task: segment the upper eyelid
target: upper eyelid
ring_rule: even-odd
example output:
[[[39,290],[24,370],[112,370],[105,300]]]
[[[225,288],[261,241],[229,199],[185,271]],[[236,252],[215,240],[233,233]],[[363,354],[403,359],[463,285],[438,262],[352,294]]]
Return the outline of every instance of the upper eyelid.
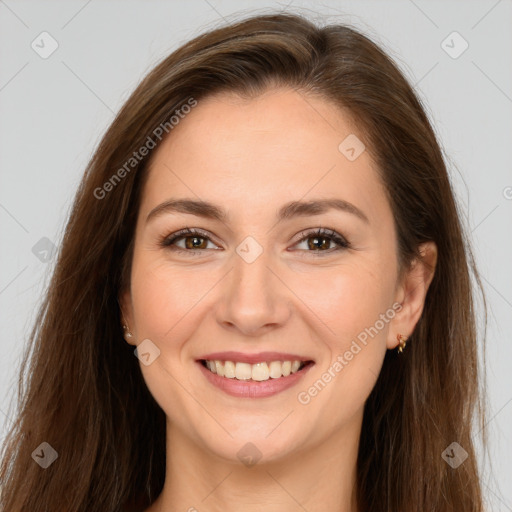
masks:
[[[214,237],[213,237],[207,232],[198,228],[183,228],[162,238],[161,241],[163,243],[171,241],[173,242],[180,239],[196,235],[207,239],[215,243]]]

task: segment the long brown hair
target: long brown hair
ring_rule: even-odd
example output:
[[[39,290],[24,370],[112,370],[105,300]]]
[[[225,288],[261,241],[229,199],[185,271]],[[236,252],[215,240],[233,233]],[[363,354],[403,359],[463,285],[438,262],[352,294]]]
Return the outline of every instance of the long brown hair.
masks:
[[[476,416],[484,426],[478,359],[475,301],[471,273],[484,296],[440,147],[421,103],[396,65],[374,42],[351,27],[338,24],[319,27],[298,14],[270,14],[251,17],[205,33],[179,48],[154,68],[131,95],[99,144],[81,182],[63,239],[56,267],[21,365],[16,417],[4,444],[0,475],[2,483],[1,509],[10,512],[113,511],[150,506],[163,488],[165,473],[165,415],[147,389],[131,346],[123,340],[118,299],[121,290],[128,286],[135,221],[150,154],[127,166],[134,152],[148,143],[148,136],[159,146],[155,131],[160,126],[169,126],[169,118],[187,102],[228,90],[250,98],[274,86],[290,87],[304,95],[322,97],[351,115],[381,175],[394,215],[398,239],[398,257],[402,270],[417,256],[420,243],[433,239],[439,248],[437,266],[421,317],[403,354],[388,351],[378,380],[366,403],[359,450],[357,488],[360,510],[376,512],[450,511],[479,512],[483,510],[480,476],[475,456],[472,422]],[[58,459],[45,470],[33,461],[32,452],[45,441],[58,453]],[[443,459],[442,452],[455,441],[469,454],[456,470]]]

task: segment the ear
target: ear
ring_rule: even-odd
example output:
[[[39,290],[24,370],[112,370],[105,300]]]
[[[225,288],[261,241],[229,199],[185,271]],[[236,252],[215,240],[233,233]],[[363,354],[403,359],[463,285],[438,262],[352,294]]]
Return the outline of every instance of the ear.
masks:
[[[120,308],[120,315],[122,324],[120,327],[123,333],[123,335],[127,343],[131,344],[136,346],[136,336],[134,331],[133,312],[133,307],[131,297],[131,293],[129,288],[119,294],[118,301]],[[132,337],[126,337],[127,330],[123,328],[123,324],[127,326],[130,333],[132,333]]]
[[[434,241],[429,241],[420,245],[419,250],[421,257],[414,260],[405,274],[397,289],[395,297],[395,301],[401,304],[402,308],[398,311],[391,322],[387,342],[387,349],[393,349],[398,345],[397,334],[402,334],[407,337],[411,335],[421,315],[423,310],[428,289],[434,276],[437,259],[437,247]]]

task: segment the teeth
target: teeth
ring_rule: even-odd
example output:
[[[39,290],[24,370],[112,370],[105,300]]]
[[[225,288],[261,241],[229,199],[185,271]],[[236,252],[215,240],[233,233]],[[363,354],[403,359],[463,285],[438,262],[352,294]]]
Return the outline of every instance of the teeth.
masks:
[[[224,364],[224,376],[228,378],[235,378],[236,374],[236,368],[234,363],[230,361],[226,361]]]
[[[223,377],[224,375],[224,367],[220,361],[215,361],[216,372],[219,376]]]
[[[206,366],[212,373],[216,373],[220,376],[232,379],[243,380],[264,381],[270,378],[274,379],[282,377],[286,377],[302,368],[305,363],[298,360],[290,361],[280,361],[262,362],[254,364],[239,362],[235,363],[231,361],[222,361],[217,360],[213,361],[206,361]]]
[[[282,363],[279,361],[272,361],[269,366],[269,374],[271,378],[278,378],[282,376]]]
[[[252,372],[251,365],[247,363],[242,363],[238,362],[235,366],[235,378],[239,380],[247,380],[251,379]],[[220,361],[216,361],[216,365],[217,363],[221,364]]]
[[[268,366],[266,362],[262,362],[264,363],[259,363],[252,365],[252,380],[259,381],[261,381],[268,380],[270,376],[269,374],[269,370]]]

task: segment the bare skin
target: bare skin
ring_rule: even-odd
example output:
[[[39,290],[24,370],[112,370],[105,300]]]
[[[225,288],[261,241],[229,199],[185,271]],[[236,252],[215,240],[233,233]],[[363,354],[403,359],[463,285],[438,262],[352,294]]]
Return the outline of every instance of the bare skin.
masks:
[[[165,489],[147,512],[210,511],[278,512],[323,511],[356,512],[355,471],[364,404],[376,382],[386,351],[397,347],[397,332],[409,336],[419,319],[438,254],[434,243],[423,244],[424,261],[416,261],[403,279],[399,279],[393,215],[373,163],[367,151],[351,162],[337,147],[350,134],[359,134],[343,112],[324,100],[308,97],[289,89],[275,89],[249,101],[225,94],[201,100],[156,151],[142,199],[137,223],[130,290],[120,298],[124,317],[134,335],[130,342],[136,345],[148,338],[161,352],[151,365],[140,365],[146,384],[167,417],[167,463]],[[252,354],[269,350],[301,355],[315,362],[294,386],[266,398],[232,397],[209,382],[197,361],[204,354],[230,350]],[[332,209],[318,215],[298,216],[277,221],[276,213],[286,202],[339,198],[361,210],[366,220],[352,212]],[[172,197],[208,201],[226,210],[228,218],[223,221],[168,210],[147,219],[149,212]],[[235,250],[249,235],[263,252],[250,264]],[[200,229],[208,235],[186,235],[165,248],[159,241],[186,227]],[[312,234],[320,226],[334,231],[350,242],[346,249],[328,237]],[[244,445],[258,461],[255,465],[245,465],[238,454]],[[357,337],[373,325],[379,332],[362,344]],[[321,379],[325,386],[309,391]],[[343,359],[342,370],[334,363]]]

